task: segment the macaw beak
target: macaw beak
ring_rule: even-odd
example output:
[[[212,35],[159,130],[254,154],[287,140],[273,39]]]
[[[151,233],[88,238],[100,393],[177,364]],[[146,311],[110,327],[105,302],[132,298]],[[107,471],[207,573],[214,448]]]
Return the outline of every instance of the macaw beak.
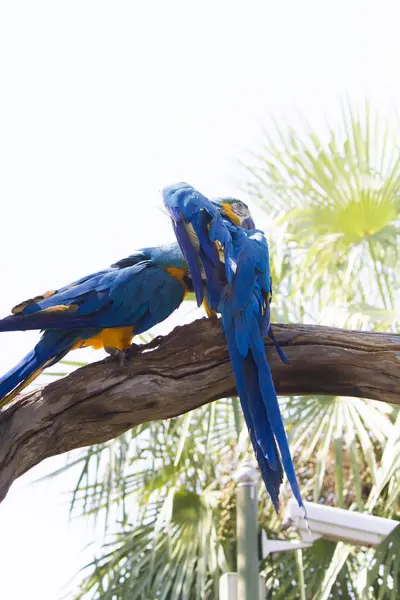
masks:
[[[244,219],[242,223],[242,227],[245,229],[249,230],[253,230],[256,229],[255,223],[251,217],[247,217],[249,218]]]

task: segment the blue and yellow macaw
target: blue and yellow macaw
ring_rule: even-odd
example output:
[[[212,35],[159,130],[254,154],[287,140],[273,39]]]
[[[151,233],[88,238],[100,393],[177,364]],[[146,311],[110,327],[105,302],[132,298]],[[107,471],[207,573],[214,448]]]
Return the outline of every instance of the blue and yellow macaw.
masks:
[[[211,310],[220,313],[246,424],[263,479],[277,511],[279,506],[279,492],[284,468],[293,492],[300,506],[304,506],[295,472],[264,345],[264,337],[269,333],[281,357],[286,360],[273,335],[270,320],[270,305],[272,294],[268,247],[264,233],[255,229],[246,205],[238,200],[226,198],[214,203],[186,183],[178,183],[164,189],[163,193],[165,205],[170,214],[177,239],[188,263],[194,290],[198,304],[202,304],[205,294]]]
[[[17,365],[0,379],[0,406],[7,403],[45,369],[62,359],[70,350],[90,346],[96,349],[104,348],[109,353],[123,355],[129,348],[134,335],[141,334],[168,317],[182,302],[187,293],[192,290],[187,264],[177,243],[168,246],[145,248],[116,263],[109,268],[85,277],[56,291],[50,291],[21,303],[12,310],[12,315],[0,320],[0,331],[43,330],[41,339],[32,351]]]

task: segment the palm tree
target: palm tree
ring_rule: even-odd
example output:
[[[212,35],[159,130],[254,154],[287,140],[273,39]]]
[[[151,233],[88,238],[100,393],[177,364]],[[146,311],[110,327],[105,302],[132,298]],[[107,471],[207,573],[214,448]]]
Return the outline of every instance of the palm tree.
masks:
[[[396,294],[400,282],[398,254],[400,231],[400,157],[396,132],[366,107],[358,114],[349,107],[344,108],[342,122],[318,136],[307,124],[296,128],[277,125],[265,135],[265,144],[249,158],[245,188],[271,220],[267,232],[271,248],[275,320],[309,322],[394,331],[400,320]],[[235,499],[232,473],[249,446],[237,398],[227,398],[172,420],[142,425],[108,443],[87,449],[78,459],[82,471],[71,501],[73,510],[88,515],[104,514],[108,539],[103,554],[84,569],[78,598],[192,600],[218,600],[218,578],[222,572],[235,569]],[[281,403],[304,497],[310,500],[397,518],[400,489],[400,416],[395,406],[362,399],[332,397],[282,398]],[[398,566],[391,560],[395,546],[400,551],[400,534],[396,533],[376,552],[320,540],[311,549],[273,556],[262,563],[270,598],[303,599],[396,597],[400,587]],[[269,537],[280,536],[281,519],[275,515],[265,491],[261,487],[259,520]],[[283,500],[291,496],[286,488]]]

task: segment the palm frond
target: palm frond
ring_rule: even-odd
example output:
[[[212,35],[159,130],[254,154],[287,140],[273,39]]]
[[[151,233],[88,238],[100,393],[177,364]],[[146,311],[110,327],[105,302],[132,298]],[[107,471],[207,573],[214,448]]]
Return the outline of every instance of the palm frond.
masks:
[[[394,310],[394,297],[392,291],[398,284],[393,276],[393,270],[387,267],[398,263],[400,231],[400,155],[398,149],[398,132],[386,122],[381,126],[367,103],[365,109],[357,114],[349,105],[343,108],[341,121],[335,129],[318,134],[307,124],[285,128],[275,123],[266,137],[266,143],[246,166],[251,179],[246,189],[269,214],[275,217],[276,226],[286,228],[286,246],[293,248],[290,259],[293,269],[297,274],[295,286],[321,295],[319,306],[323,306],[326,301],[347,300],[366,302],[372,296],[379,296],[382,308]],[[375,277],[365,277],[366,272],[373,273]],[[329,269],[329,278],[324,276]]]

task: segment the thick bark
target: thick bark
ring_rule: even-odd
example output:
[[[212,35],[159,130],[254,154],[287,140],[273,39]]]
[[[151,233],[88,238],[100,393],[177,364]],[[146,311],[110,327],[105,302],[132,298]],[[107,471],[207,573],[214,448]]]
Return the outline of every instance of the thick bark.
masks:
[[[169,418],[186,412],[216,399],[235,394],[235,385],[224,337],[217,319],[203,319],[178,328],[161,340],[157,349],[141,349],[128,360],[123,370],[115,359],[107,359],[79,369],[67,377],[44,387],[18,396],[13,403],[0,410],[0,500],[4,498],[10,486],[15,479],[45,458],[73,449],[106,441],[143,422]],[[317,326],[295,325],[274,325],[274,331],[290,362],[289,366],[282,364],[268,339],[268,354],[278,395],[302,395],[317,394],[365,397],[400,404],[400,335],[357,332]]]

